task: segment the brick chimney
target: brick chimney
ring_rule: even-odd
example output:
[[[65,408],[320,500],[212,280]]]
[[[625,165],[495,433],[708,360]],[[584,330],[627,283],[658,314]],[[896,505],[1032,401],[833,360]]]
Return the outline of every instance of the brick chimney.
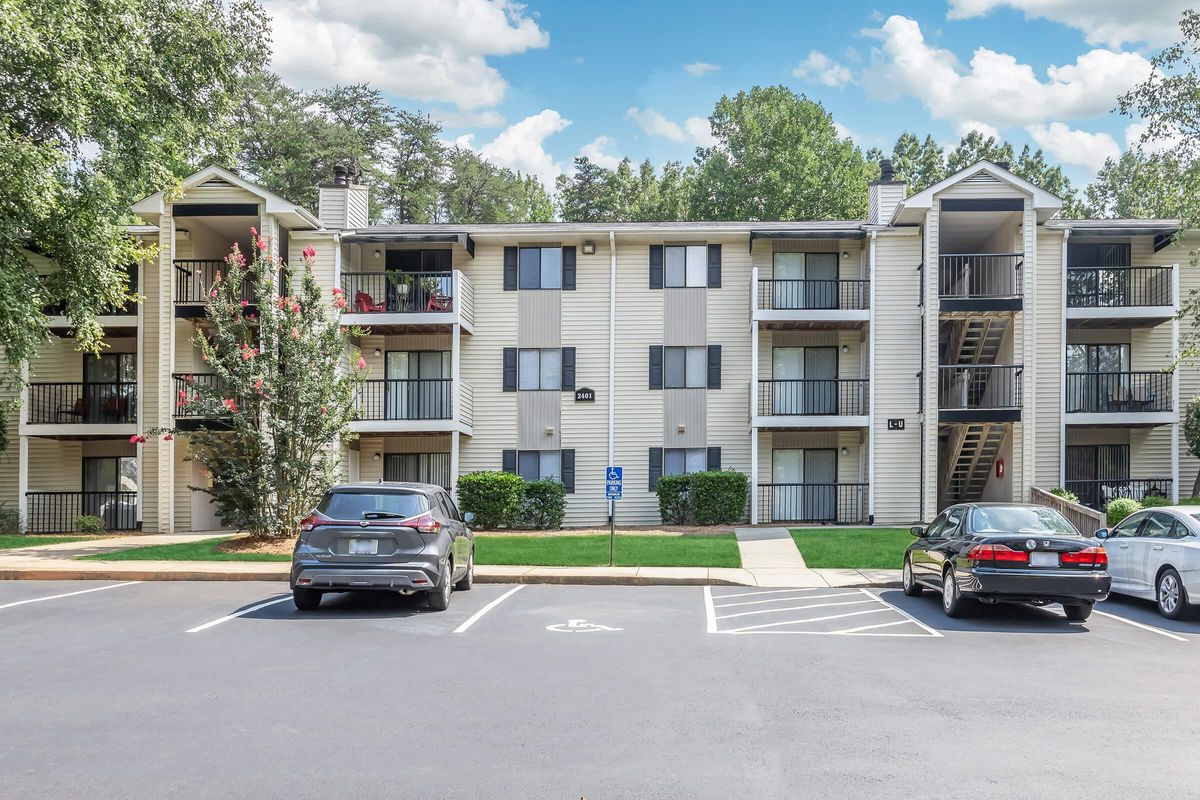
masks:
[[[319,185],[319,198],[318,217],[325,227],[333,229],[361,228],[368,226],[368,187],[356,182],[357,176],[352,174],[348,168],[341,164],[334,166],[332,182]]]
[[[884,159],[879,162],[880,178],[868,185],[868,224],[887,225],[898,204],[907,197],[907,183],[902,180],[896,180],[893,162],[889,159]]]

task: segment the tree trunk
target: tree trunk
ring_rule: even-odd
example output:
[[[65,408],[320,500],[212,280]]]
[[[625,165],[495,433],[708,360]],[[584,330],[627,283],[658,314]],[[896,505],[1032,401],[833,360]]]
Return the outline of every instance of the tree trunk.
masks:
[[[1196,478],[1193,484],[1193,488],[1192,490],[1191,497],[1200,497],[1200,470],[1198,470]]]

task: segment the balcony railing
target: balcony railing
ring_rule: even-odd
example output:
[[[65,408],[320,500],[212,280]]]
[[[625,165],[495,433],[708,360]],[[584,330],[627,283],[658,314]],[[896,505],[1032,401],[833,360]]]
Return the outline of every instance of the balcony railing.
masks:
[[[201,418],[207,416],[195,408],[189,408],[186,402],[195,397],[197,386],[219,388],[222,384],[218,377],[212,373],[175,373],[171,376],[173,380],[173,399],[174,408],[173,415],[177,418]]]
[[[77,532],[75,523],[77,516],[86,515],[100,517],[108,531],[119,531],[134,530],[138,528],[137,491],[89,491],[73,492],[51,491],[28,491],[26,495],[27,507],[26,530],[30,533],[68,533]]]
[[[938,391],[939,409],[958,410],[978,409],[983,410],[996,410],[1019,409],[1022,403],[1022,365],[940,365]]]
[[[759,380],[758,416],[808,416],[831,415],[862,416],[868,414],[870,381],[866,379],[806,379],[802,380]]]
[[[860,523],[866,521],[867,511],[868,483],[771,483],[758,485],[757,497],[759,522],[823,522]]]
[[[1159,306],[1169,306],[1173,304],[1172,292],[1173,272],[1172,266],[1153,266],[1149,267],[1117,267],[1071,268],[1067,269],[1067,308],[1117,308]]]
[[[999,254],[953,254],[941,255],[939,259],[939,297],[949,299],[995,299],[1020,297],[1023,293],[1021,274],[1024,254],[1016,253]]]
[[[370,380],[364,381],[359,388],[355,401],[356,418],[361,421],[432,420],[450,419],[452,415],[452,378],[440,379]]]
[[[137,422],[136,398],[137,386],[135,382],[114,382],[110,383],[31,383],[28,389],[28,413],[27,420],[29,424],[120,424]]]
[[[1119,498],[1128,498],[1140,501],[1149,496],[1171,498],[1174,480],[1167,478],[1132,479],[1121,479],[1065,481],[1064,487],[1078,496],[1081,504],[1100,511],[1104,510],[1110,501]]]
[[[870,295],[869,280],[832,280],[759,279],[758,284],[758,308],[774,310],[866,310],[869,306]]]
[[[1168,373],[1145,371],[1146,372],[1066,373],[1066,409],[1067,413],[1168,412],[1172,410],[1172,375]]]
[[[175,269],[175,305],[204,305],[216,279],[216,274],[226,268],[222,259],[177,259],[173,261]],[[243,282],[242,299],[253,300],[253,287],[250,279]]]
[[[346,311],[350,313],[450,313],[454,304],[453,275],[449,272],[414,273],[389,271],[385,272],[364,272],[342,273],[341,282],[348,304]]]

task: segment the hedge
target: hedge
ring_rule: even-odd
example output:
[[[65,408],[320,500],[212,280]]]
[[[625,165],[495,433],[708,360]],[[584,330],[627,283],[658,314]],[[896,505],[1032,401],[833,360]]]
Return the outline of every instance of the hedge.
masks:
[[[1069,490],[1062,487],[1051,488],[1049,493],[1060,498],[1073,503],[1079,503],[1079,498],[1077,494]]]
[[[473,512],[476,517],[475,525],[482,529],[493,529],[503,527],[513,527],[518,521],[523,510],[526,484],[523,478],[516,474],[496,471],[479,471],[460,476],[457,484],[458,504],[464,512]]]
[[[743,517],[747,504],[749,481],[745,474],[731,470],[698,472],[660,477],[656,486],[662,520],[667,524],[691,524],[712,525],[734,523]]]
[[[1127,498],[1118,498],[1109,502],[1106,510],[1108,527],[1113,527],[1129,516],[1142,508],[1142,504],[1135,500]]]
[[[100,517],[93,515],[79,515],[74,518],[74,530],[79,533],[90,534],[101,533],[105,531],[105,525],[103,521]]]
[[[526,482],[524,488],[524,505],[522,513],[522,524],[542,530],[556,530],[561,528],[565,517],[565,485],[556,480],[537,480]]]

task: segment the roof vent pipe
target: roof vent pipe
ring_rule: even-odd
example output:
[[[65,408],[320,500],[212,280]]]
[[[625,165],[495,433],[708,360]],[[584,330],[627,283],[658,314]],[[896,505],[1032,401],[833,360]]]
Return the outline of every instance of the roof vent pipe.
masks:
[[[880,180],[885,181],[893,181],[895,178],[895,173],[892,159],[883,159],[879,161],[880,173]]]
[[[333,170],[334,176],[333,182],[335,186],[347,186],[349,182],[348,179],[348,170],[346,166],[339,164],[334,166]]]

